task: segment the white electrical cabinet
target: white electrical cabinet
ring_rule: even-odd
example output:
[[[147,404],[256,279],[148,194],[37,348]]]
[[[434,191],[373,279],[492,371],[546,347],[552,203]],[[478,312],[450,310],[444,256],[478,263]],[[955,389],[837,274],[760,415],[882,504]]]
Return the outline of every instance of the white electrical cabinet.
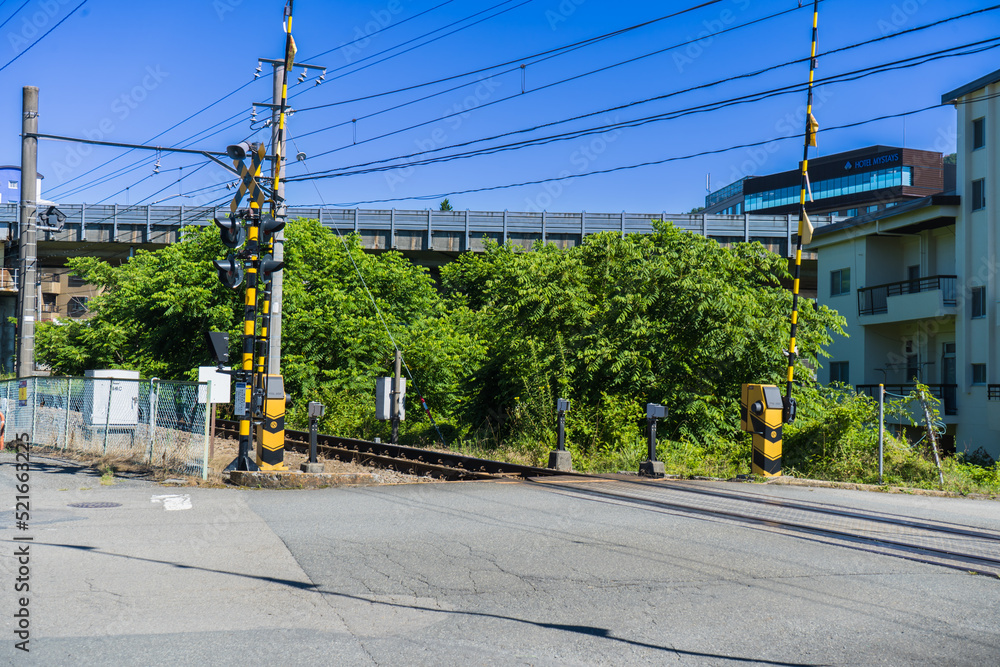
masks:
[[[138,424],[140,372],[136,371],[110,369],[106,370],[85,370],[85,377],[93,380],[87,383],[88,389],[85,398],[83,416],[85,425],[92,427],[134,427]]]

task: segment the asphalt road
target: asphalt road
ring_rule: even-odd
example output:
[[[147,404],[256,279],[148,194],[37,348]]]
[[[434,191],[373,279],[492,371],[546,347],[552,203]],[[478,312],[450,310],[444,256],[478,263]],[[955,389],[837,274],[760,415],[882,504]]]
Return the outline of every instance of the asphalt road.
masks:
[[[478,482],[296,491],[253,491],[163,487],[143,481],[119,480],[105,487],[93,473],[49,460],[36,459],[30,477],[30,519],[27,530],[17,530],[13,509],[17,493],[11,455],[0,455],[3,617],[0,658],[12,664],[66,665],[299,664],[358,665],[871,665],[1000,665],[1000,579],[827,544],[654,506],[575,492],[576,485],[523,482]],[[755,493],[1000,529],[1000,503],[755,485]],[[18,571],[15,537],[30,536],[30,653],[17,650]],[[115,508],[70,507],[80,503],[119,503]],[[600,481],[579,487],[600,490]]]

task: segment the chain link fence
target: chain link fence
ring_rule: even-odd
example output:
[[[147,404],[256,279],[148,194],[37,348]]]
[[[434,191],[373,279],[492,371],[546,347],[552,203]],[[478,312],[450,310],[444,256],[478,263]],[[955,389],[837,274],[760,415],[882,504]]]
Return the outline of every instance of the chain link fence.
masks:
[[[60,450],[114,457],[151,465],[174,473],[207,475],[209,439],[209,406],[205,401],[209,383],[103,378],[35,377],[0,381],[0,409],[6,417],[6,439],[10,440],[22,434],[27,434],[32,444]]]

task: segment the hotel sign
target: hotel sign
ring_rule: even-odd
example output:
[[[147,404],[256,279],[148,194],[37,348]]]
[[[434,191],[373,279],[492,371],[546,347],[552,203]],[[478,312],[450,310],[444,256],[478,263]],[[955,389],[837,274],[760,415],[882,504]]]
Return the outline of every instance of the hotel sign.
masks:
[[[871,157],[848,161],[844,164],[843,171],[850,171],[862,169],[882,168],[883,167],[897,165],[901,162],[901,156],[900,152],[892,152],[878,155]]]

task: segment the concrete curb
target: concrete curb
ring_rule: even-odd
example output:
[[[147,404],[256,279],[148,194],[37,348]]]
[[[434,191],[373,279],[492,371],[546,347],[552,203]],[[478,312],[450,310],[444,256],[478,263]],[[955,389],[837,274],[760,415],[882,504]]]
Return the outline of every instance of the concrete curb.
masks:
[[[305,473],[297,471],[276,472],[272,471],[231,471],[228,482],[237,486],[266,489],[307,489],[346,486],[365,486],[376,485],[381,483],[377,476],[371,473]]]

